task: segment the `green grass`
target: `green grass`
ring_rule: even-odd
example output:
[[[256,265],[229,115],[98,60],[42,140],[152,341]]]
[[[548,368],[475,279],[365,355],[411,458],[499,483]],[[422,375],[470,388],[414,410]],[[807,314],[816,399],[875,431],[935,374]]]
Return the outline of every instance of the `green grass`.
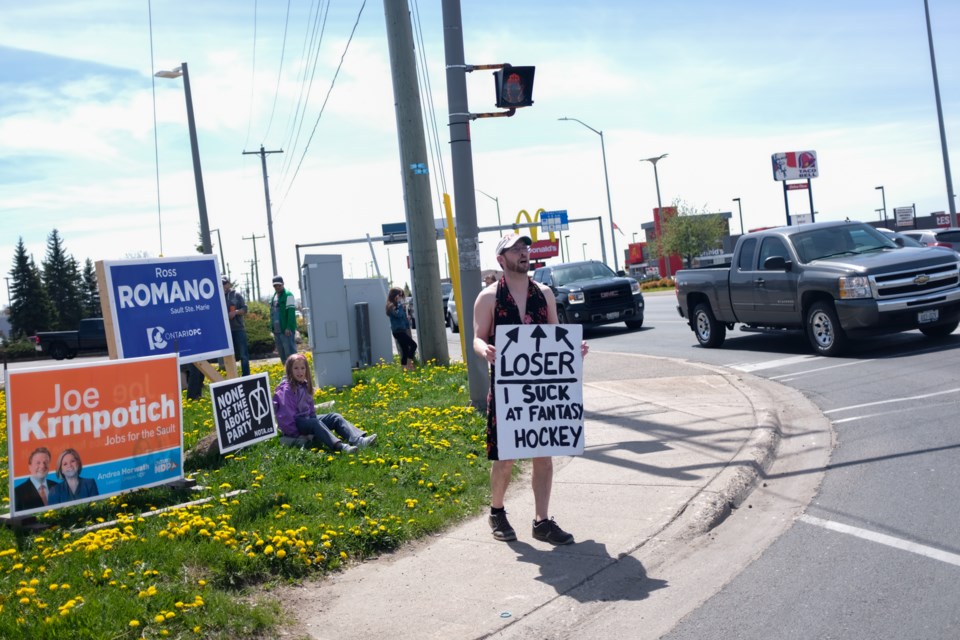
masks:
[[[484,417],[470,408],[464,365],[424,366],[409,374],[393,363],[354,373],[355,386],[342,392],[319,389],[316,401],[336,399],[335,409],[362,429],[379,434],[377,445],[352,456],[283,446],[276,438],[221,457],[209,457],[185,466],[185,471],[203,490],[153,488],[46,513],[38,520],[48,527],[40,531],[0,529],[0,637],[59,638],[265,638],[281,619],[279,604],[266,595],[274,584],[318,576],[394,548],[477,512],[488,500],[488,466],[484,454]],[[189,449],[214,427],[207,393],[200,401],[183,400],[185,449]],[[253,371],[268,371],[275,386],[283,372],[278,365]],[[0,480],[7,482],[7,459],[0,460]],[[210,497],[205,504],[179,507],[175,505]],[[5,420],[6,398],[0,393],[0,410]],[[145,512],[169,507],[167,511],[145,518]],[[103,528],[82,531],[93,524]]]

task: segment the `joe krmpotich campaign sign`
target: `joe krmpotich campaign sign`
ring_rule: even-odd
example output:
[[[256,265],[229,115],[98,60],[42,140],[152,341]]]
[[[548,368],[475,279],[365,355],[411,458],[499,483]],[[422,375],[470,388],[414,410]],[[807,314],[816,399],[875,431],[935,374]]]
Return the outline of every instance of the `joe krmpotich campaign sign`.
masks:
[[[27,515],[66,505],[92,501],[134,489],[159,485],[183,478],[183,446],[179,367],[176,354],[153,357],[24,369],[6,370],[6,389],[10,503],[12,516]]]
[[[276,433],[274,418],[272,396],[267,372],[254,375],[211,383],[210,390],[219,448],[223,454],[273,437]]]
[[[584,447],[582,376],[583,362],[581,351],[582,325],[505,325],[496,327],[495,395],[498,451],[500,460],[552,456],[583,455]]]
[[[102,261],[118,358],[140,357],[168,353],[179,353],[181,362],[190,363],[234,354],[225,300],[214,255],[199,255],[186,257],[112,261]]]

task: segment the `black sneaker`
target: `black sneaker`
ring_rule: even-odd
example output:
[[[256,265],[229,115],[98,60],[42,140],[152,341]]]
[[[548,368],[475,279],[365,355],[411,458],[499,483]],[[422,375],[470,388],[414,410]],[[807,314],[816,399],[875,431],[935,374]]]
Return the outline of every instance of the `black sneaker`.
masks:
[[[490,514],[488,520],[494,539],[501,541],[513,541],[517,539],[515,531],[508,521],[505,510],[495,514]]]
[[[533,527],[532,534],[535,539],[557,545],[564,545],[574,543],[574,536],[571,534],[562,530],[552,517],[548,520],[543,520],[539,522],[533,521]]]

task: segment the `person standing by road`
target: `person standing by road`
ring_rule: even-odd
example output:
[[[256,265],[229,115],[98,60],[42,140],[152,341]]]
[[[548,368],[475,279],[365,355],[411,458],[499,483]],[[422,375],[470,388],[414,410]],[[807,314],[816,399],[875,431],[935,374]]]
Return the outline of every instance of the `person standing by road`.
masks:
[[[386,306],[386,315],[390,318],[391,330],[392,334],[396,340],[400,351],[402,367],[411,371],[414,367],[414,357],[418,346],[411,336],[410,324],[407,309],[404,303],[404,291],[398,287],[394,287],[389,290]]]
[[[559,324],[554,296],[550,289],[529,277],[529,251],[532,241],[528,236],[509,234],[501,238],[496,249],[496,257],[504,275],[496,285],[483,288],[475,301],[473,352],[490,363],[491,388],[487,400],[487,458],[492,461],[491,474],[491,509],[488,521],[495,539],[503,541],[516,540],[516,534],[506,515],[504,500],[511,476],[513,460],[500,460],[498,452],[495,396],[494,392],[496,349],[494,342],[496,327],[502,325],[535,324]],[[535,539],[558,545],[574,543],[573,535],[563,530],[548,513],[552,487],[553,465],[551,457],[537,457],[532,460],[533,470],[532,479],[535,507],[532,534]],[[581,353],[585,356],[588,351],[587,342],[581,342]]]
[[[243,295],[233,289],[229,276],[223,275],[221,279],[228,311],[228,315],[234,350],[236,359],[240,361],[242,376],[250,376],[249,352],[244,317],[247,312],[247,307]]]
[[[285,289],[283,277],[276,275],[273,279],[273,286],[275,291],[270,304],[272,330],[275,338],[278,353],[281,363],[286,363],[289,356],[297,353],[295,338],[296,326],[296,304],[294,295]]]

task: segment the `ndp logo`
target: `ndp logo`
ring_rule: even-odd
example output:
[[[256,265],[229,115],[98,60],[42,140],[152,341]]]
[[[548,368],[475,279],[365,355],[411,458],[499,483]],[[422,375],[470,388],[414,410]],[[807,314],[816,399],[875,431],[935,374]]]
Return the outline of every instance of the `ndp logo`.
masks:
[[[162,350],[166,348],[168,344],[164,337],[164,333],[165,331],[163,327],[158,326],[156,327],[151,327],[146,329],[149,348],[151,350]]]

